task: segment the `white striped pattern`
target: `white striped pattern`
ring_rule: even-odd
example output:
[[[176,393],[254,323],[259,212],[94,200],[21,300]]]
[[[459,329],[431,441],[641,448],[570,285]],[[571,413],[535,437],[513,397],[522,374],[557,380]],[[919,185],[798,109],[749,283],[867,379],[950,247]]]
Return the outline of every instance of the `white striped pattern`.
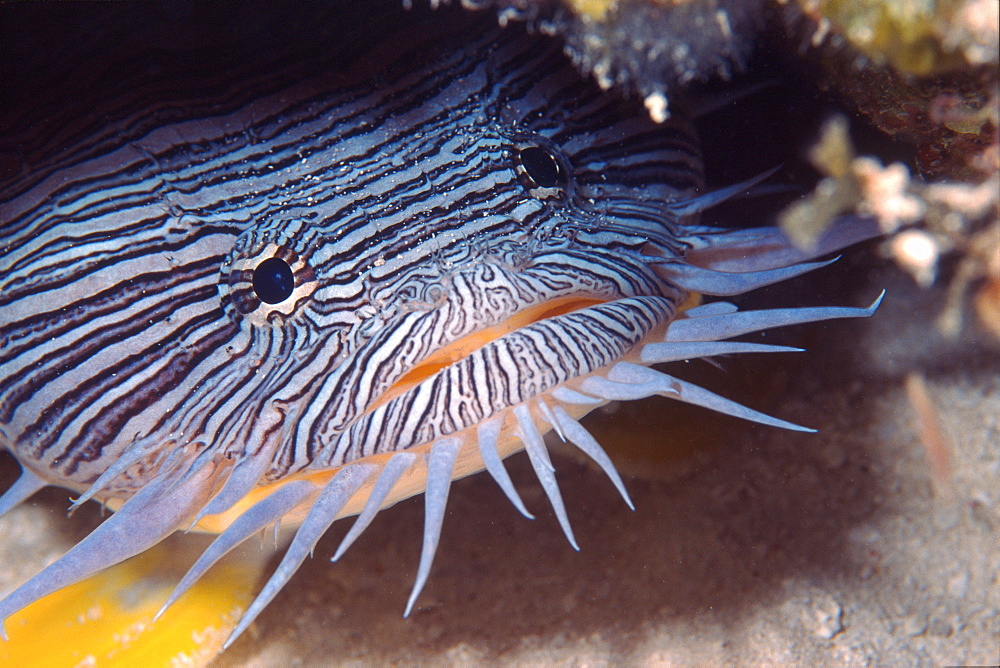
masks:
[[[803,430],[641,365],[720,354],[779,351],[778,347],[714,341],[782,324],[872,314],[870,309],[817,308],[736,314],[730,305],[709,305],[676,315],[689,291],[737,294],[820,266],[807,260],[873,235],[865,222],[846,218],[810,255],[796,251],[773,230],[734,232],[680,226],[729,194],[701,194],[701,159],[690,128],[675,115],[669,124],[654,125],[638,104],[617,99],[576,75],[555,43],[528,37],[521,28],[500,32],[489,18],[458,13],[405,15],[392,2],[381,18],[371,2],[309,8],[347,21],[312,44],[288,17],[261,17],[262,41],[289,20],[291,35],[255,49],[218,47],[221,77],[204,73],[205,54],[195,51],[192,69],[155,76],[162,63],[143,51],[81,73],[78,95],[116,70],[140,73],[134,86],[111,85],[115,93],[78,119],[37,87],[42,113],[0,116],[0,136],[18,136],[23,168],[0,182],[0,440],[24,466],[23,478],[0,499],[0,515],[48,483],[76,489],[87,499],[127,501],[118,512],[59,560],[0,601],[0,621],[36,599],[152,546],[174,530],[229,509],[259,486],[281,482],[230,524],[184,579],[170,603],[220,557],[258,530],[292,515],[301,523],[286,556],[229,641],[235,638],[289,579],[329,525],[362,493],[361,517],[334,557],[340,556],[411,472],[425,475],[427,513],[417,582],[405,608],[409,614],[431,570],[450,485],[465,452],[475,452],[518,510],[531,517],[504,470],[500,456],[523,444],[570,544],[576,544],[542,434],[553,428],[596,461],[630,504],[623,483],[600,445],[574,417],[609,401],[659,394],[773,426]],[[254,288],[256,266],[273,257],[285,262],[294,277],[292,293],[274,305],[261,300]],[[539,316],[449,359],[433,360],[436,351],[527,311]],[[558,184],[535,182],[524,148],[548,152]],[[99,38],[134,32],[111,21],[92,26]],[[291,475],[329,471],[328,482]]]

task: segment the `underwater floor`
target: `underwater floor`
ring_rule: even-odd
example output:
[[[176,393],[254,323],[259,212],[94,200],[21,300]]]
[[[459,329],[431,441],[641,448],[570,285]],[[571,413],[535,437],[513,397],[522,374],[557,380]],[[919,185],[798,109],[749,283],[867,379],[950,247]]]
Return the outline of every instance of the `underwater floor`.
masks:
[[[423,514],[421,499],[410,499],[383,513],[337,565],[327,562],[349,522],[337,523],[297,575],[238,642],[210,665],[225,666],[514,663],[555,665],[884,664],[928,665],[997,663],[1000,654],[1000,348],[971,334],[953,342],[941,339],[931,325],[943,295],[919,289],[893,269],[869,271],[862,288],[846,298],[862,304],[885,286],[889,295],[876,317],[787,330],[768,342],[801,344],[811,352],[690,367],[688,377],[775,414],[820,429],[815,435],[782,432],[656,401],[607,410],[590,424],[618,461],[637,509],[630,512],[603,475],[572,458],[556,457],[557,474],[582,551],[569,548],[523,455],[508,461],[524,500],[539,519],[531,523],[517,514],[486,475],[475,476],[453,485],[440,549],[427,587],[410,619],[401,616],[416,570]],[[65,519],[65,492],[50,490],[0,520],[0,590],[9,589],[84,535],[100,518],[95,505]],[[932,469],[904,383],[908,372],[921,373],[950,450],[948,467]],[[797,289],[841,280],[853,271],[850,256],[838,270],[757,297],[770,305],[785,304]],[[12,460],[3,454],[0,488],[16,475]],[[179,536],[167,553],[174,557],[198,537]]]

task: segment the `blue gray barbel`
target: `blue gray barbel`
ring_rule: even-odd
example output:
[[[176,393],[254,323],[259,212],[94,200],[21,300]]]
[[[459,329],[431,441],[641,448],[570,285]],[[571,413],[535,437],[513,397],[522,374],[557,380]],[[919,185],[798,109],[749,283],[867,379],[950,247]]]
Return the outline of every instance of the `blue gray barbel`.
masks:
[[[184,94],[171,82],[141,83],[101,108],[86,133],[60,129],[51,143],[65,142],[3,182],[0,198],[0,441],[20,461],[24,475],[0,500],[3,513],[47,484],[66,487],[117,509],[114,515],[57,561],[0,601],[0,621],[36,599],[147,549],[174,531],[192,526],[222,532],[169,602],[226,552],[267,525],[300,526],[278,570],[229,640],[238,636],[291,576],[335,518],[362,513],[337,557],[381,508],[426,489],[427,520],[417,582],[405,610],[409,614],[430,571],[451,480],[487,468],[520,512],[528,515],[500,460],[525,448],[569,541],[576,546],[542,435],[553,429],[595,459],[629,501],[615,467],[578,419],[605,402],[661,395],[777,427],[803,430],[648,367],[664,361],[792,348],[718,340],[792,323],[871,315],[875,308],[824,307],[743,312],[722,301],[678,312],[690,293],[734,295],[824,266],[813,259],[878,233],[863,219],[842,218],[811,253],[799,252],[773,227],[729,231],[699,225],[700,211],[732,193],[704,193],[701,155],[691,126],[677,115],[663,125],[651,122],[640,105],[606,93],[576,73],[554,42],[496,26],[493,17],[452,12],[355,18],[366,28],[332,35],[314,64],[300,58],[230,58],[227,85],[194,85]],[[25,146],[48,141],[24,120]]]

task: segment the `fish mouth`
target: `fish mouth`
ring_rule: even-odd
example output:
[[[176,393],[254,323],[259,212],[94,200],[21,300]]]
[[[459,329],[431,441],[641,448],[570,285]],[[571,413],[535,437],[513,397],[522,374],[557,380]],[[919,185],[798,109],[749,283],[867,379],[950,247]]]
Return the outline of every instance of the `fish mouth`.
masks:
[[[365,414],[371,413],[388,403],[402,396],[432,376],[470,356],[508,335],[525,328],[529,328],[539,322],[609,302],[609,299],[586,296],[567,296],[554,298],[521,310],[497,324],[481,329],[457,339],[441,347],[406,372],[366,409]]]
[[[393,434],[392,451],[420,448],[446,436],[476,437],[471,433],[488,422],[499,423],[502,439],[515,426],[511,410],[521,405],[530,404],[532,413],[559,388],[576,390],[581,381],[626,358],[637,345],[666,324],[676,310],[672,300],[664,297],[632,297],[604,299],[586,295],[556,298],[522,310],[502,322],[460,338],[437,350],[405,373],[369,406],[344,435],[353,448],[371,448],[373,434]],[[518,449],[516,443],[505,455]]]

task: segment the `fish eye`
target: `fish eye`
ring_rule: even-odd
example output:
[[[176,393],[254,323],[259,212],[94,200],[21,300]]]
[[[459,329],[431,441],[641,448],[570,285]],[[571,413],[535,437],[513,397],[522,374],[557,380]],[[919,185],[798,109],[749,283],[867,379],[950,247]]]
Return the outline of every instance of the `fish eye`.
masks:
[[[294,289],[294,277],[291,267],[283,259],[273,257],[263,261],[254,269],[252,281],[253,291],[261,301],[270,304],[278,304],[290,297]]]
[[[529,146],[519,150],[517,154],[519,164],[534,187],[548,188],[560,185],[563,181],[564,173],[558,161],[548,150],[539,146]]]

